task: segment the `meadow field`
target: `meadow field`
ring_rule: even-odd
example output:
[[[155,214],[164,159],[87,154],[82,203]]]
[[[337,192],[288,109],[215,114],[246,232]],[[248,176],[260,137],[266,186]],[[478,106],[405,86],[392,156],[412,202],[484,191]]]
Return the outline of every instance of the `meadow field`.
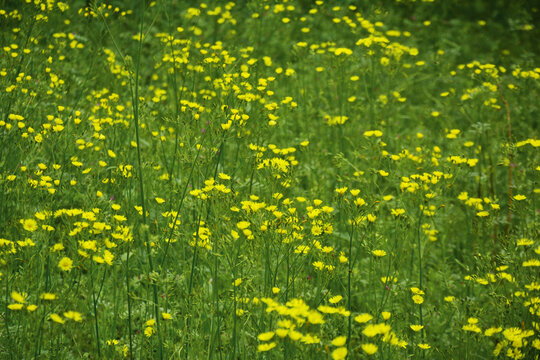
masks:
[[[540,123],[540,2],[520,0],[405,0],[341,1],[275,0],[230,1],[130,0],[110,1],[0,0],[0,359],[457,359],[540,359],[539,127]]]

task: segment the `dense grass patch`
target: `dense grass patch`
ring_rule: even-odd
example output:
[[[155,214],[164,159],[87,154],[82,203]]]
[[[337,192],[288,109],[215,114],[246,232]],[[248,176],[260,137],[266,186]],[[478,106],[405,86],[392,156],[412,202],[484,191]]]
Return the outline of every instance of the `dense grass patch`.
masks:
[[[79,1],[0,1],[0,290],[0,359],[105,359],[126,358],[143,359],[370,359],[538,359],[540,352],[540,250],[538,224],[539,170],[539,10],[526,1],[365,1],[361,2],[261,1],[240,2],[118,1],[112,5]]]

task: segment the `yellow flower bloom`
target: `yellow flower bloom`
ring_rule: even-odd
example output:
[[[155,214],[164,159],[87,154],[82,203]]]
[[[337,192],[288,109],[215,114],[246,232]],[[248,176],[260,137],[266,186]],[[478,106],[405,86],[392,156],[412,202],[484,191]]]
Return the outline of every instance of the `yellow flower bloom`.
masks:
[[[361,314],[360,314],[355,317],[354,320],[359,323],[365,323],[373,319],[373,316],[369,314],[365,313]]]
[[[144,333],[146,337],[151,337],[154,332],[155,332],[154,328],[150,326],[145,328]]]
[[[17,302],[20,303],[26,303],[26,299],[28,295],[25,293],[19,293],[15,291],[12,291],[11,294],[12,299]]]
[[[361,344],[362,349],[366,354],[371,355],[377,352],[378,350],[378,346],[374,344],[371,343]]]
[[[368,324],[361,333],[368,337],[373,337],[377,335],[384,334],[388,333],[391,329],[392,328],[388,325],[384,323],[379,323],[381,324]]]
[[[33,232],[38,229],[38,225],[36,221],[33,219],[23,219],[20,221],[26,231]]]
[[[237,223],[237,227],[241,230],[247,229],[250,225],[250,222],[246,221],[241,221]]]
[[[268,351],[272,349],[276,346],[276,343],[274,342],[270,342],[272,343],[268,343],[260,344],[258,346],[258,352],[264,352]]]
[[[61,317],[61,316],[55,313],[53,313],[49,315],[49,319],[55,322],[60,324],[64,324],[65,322]]]
[[[522,264],[523,267],[536,267],[540,266],[540,260],[536,259],[530,259],[532,260],[524,261]]]
[[[502,327],[492,327],[485,330],[484,335],[489,337],[496,333],[498,333],[502,331]]]
[[[335,360],[342,360],[346,358],[347,354],[347,348],[345,347],[339,347],[332,352],[332,359]]]
[[[15,303],[17,304],[12,304],[8,305],[8,308],[11,310],[20,310],[22,309],[24,305],[19,303]]]
[[[77,322],[81,322],[82,321],[82,317],[81,313],[74,311],[68,311],[63,313],[64,317],[73,320]]]
[[[462,329],[462,330],[467,331],[479,333],[481,333],[481,329],[476,325],[474,323],[470,323],[468,324],[463,326]]]
[[[44,300],[54,300],[56,299],[56,295],[52,293],[45,293],[41,294],[40,298]]]
[[[382,250],[374,250],[373,249],[372,254],[377,257],[383,257],[387,255],[386,251]]]
[[[64,271],[70,271],[73,267],[73,262],[70,258],[66,257],[64,257],[59,261],[58,266],[59,268]]]
[[[405,213],[405,210],[401,208],[397,208],[399,209],[391,209],[391,214],[395,216],[396,217],[397,217]]]
[[[297,331],[293,330],[289,330],[289,332],[288,334],[290,339],[294,341],[297,341],[301,339],[303,335],[303,334]]]
[[[347,337],[343,336],[339,336],[334,339],[333,339],[331,343],[335,346],[338,347],[344,346],[347,340]]]
[[[526,246],[533,245],[534,243],[534,241],[530,239],[524,238],[521,239],[516,242],[517,247],[518,246]]]
[[[275,334],[273,331],[268,332],[262,333],[258,335],[258,339],[261,341],[267,341],[271,339],[272,339]]]

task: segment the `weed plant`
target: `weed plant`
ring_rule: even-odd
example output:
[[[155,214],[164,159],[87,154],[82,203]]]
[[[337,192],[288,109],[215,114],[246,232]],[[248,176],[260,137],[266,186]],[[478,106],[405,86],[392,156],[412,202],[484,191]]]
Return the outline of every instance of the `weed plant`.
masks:
[[[539,6],[531,1],[314,1],[129,1],[99,2],[42,0],[0,1],[0,359],[452,359],[538,359],[540,354],[539,199]]]

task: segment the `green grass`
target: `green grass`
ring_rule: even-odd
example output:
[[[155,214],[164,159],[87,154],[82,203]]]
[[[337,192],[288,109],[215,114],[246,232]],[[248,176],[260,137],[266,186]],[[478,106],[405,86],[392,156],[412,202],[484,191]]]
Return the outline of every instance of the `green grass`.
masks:
[[[248,2],[118,1],[111,7],[100,2],[0,1],[0,265],[0,359],[92,359],[413,359],[539,359],[540,350],[540,300],[538,224],[539,118],[538,11],[530,2],[389,1],[365,2],[255,1]]]

